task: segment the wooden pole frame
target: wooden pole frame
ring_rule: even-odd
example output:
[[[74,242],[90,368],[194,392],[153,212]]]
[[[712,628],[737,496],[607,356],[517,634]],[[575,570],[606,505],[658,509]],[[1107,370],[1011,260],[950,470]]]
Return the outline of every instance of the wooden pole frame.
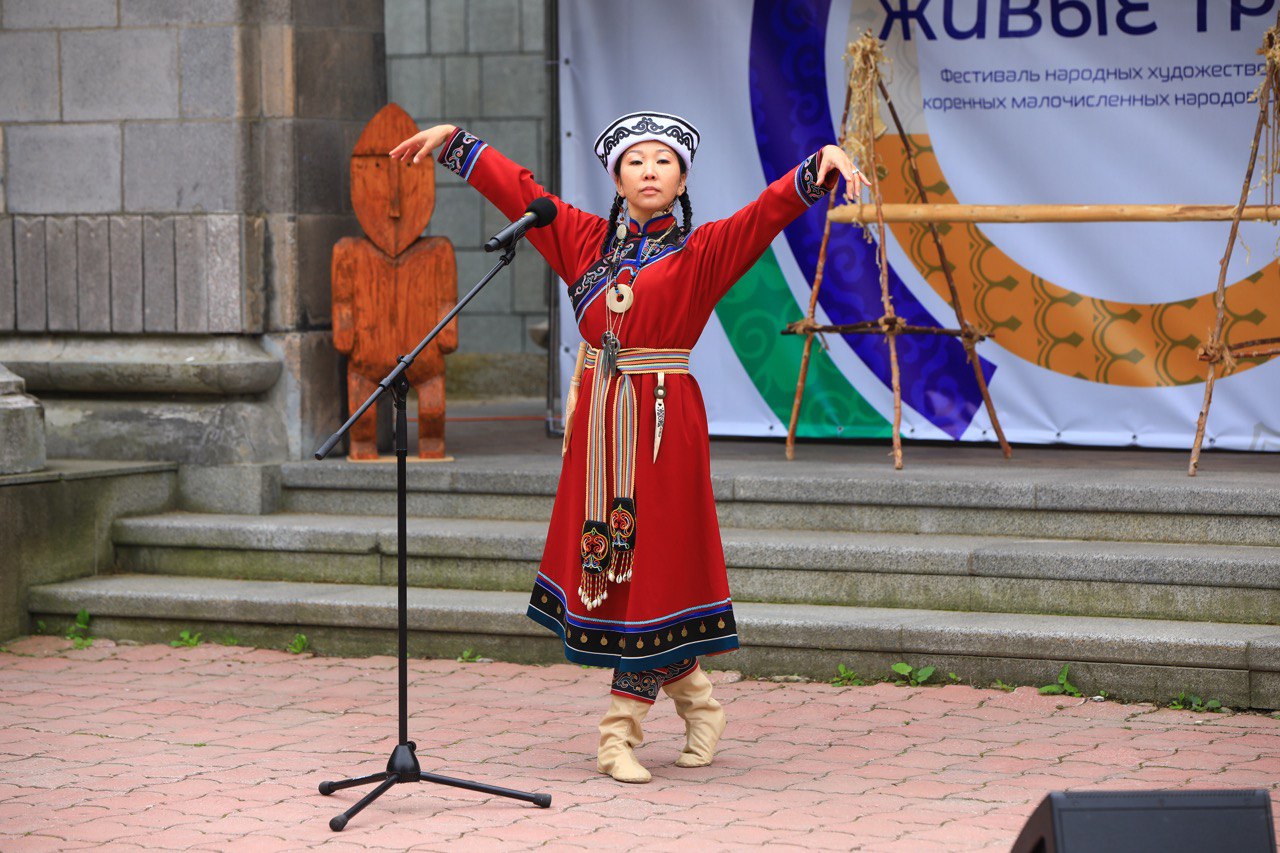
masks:
[[[1187,476],[1196,477],[1215,382],[1220,370],[1224,375],[1233,369],[1236,356],[1275,354],[1279,342],[1273,339],[1246,342],[1234,347],[1224,344],[1223,337],[1225,325],[1225,286],[1227,271],[1252,183],[1261,135],[1273,100],[1279,96],[1280,74],[1273,53],[1280,44],[1280,9],[1275,24],[1266,34],[1260,54],[1266,57],[1265,76],[1257,95],[1259,113],[1239,201],[1234,209],[1227,245],[1221,261],[1215,297],[1216,317],[1209,341],[1198,349],[1198,357],[1208,365],[1202,407],[1198,416]],[[1273,128],[1271,133],[1280,133],[1280,128]]]
[[[880,191],[878,170],[872,165],[869,169],[871,204],[835,206],[831,195],[808,313],[804,319],[785,328],[782,334],[805,334],[806,338],[786,442],[786,459],[794,460],[795,435],[814,334],[829,332],[845,334],[879,334],[886,337],[890,352],[891,382],[894,400],[892,440],[895,471],[903,468],[901,436],[901,386],[896,341],[899,334],[921,334],[959,337],[962,341],[968,362],[972,365],[985,407],[1005,459],[1012,457],[1012,450],[1005,437],[975,350],[975,344],[987,338],[966,320],[940,236],[933,221],[927,221],[949,289],[953,308],[960,328],[950,329],[909,325],[896,316],[888,284],[886,229],[889,208],[949,208],[953,205],[927,205],[928,196],[916,164],[915,155],[888,91],[876,67],[875,82],[899,133],[921,205],[885,205]],[[868,222],[873,215],[879,235],[878,256],[883,314],[879,319],[852,324],[821,326],[815,322],[815,312],[832,222]],[[853,96],[852,76],[847,87],[841,130],[843,136]]]

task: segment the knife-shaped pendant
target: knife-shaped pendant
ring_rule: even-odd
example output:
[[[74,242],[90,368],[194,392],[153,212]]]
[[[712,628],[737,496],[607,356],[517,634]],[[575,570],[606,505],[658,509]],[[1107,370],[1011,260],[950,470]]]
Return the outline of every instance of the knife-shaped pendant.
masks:
[[[664,383],[664,373],[660,371],[657,375],[657,384],[655,388],[655,425],[653,455],[653,461],[656,463],[661,442],[665,420],[665,397],[666,391]]]

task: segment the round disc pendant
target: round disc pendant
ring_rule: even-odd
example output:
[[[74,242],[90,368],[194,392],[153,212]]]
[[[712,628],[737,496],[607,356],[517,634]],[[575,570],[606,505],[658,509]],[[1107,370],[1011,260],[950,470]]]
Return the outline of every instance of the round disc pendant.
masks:
[[[629,285],[623,284],[617,284],[612,292],[606,293],[606,303],[609,309],[616,313],[621,314],[627,311],[632,305],[634,301],[634,294],[633,290]]]

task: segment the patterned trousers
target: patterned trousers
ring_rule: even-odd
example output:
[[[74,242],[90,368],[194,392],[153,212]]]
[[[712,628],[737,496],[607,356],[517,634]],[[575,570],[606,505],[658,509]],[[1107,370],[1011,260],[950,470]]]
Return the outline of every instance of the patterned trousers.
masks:
[[[679,680],[691,674],[698,666],[697,658],[689,658],[662,668],[637,672],[621,672],[615,669],[611,689],[613,694],[653,704],[656,700],[659,690],[662,686]]]

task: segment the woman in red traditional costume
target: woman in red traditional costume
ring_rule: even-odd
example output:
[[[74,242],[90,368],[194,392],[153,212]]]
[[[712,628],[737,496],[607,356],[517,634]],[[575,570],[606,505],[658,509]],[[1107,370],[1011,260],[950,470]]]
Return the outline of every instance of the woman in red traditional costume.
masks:
[[[777,234],[845,177],[847,198],[864,178],[838,146],[826,145],[732,216],[693,228],[686,178],[701,137],[695,127],[676,115],[641,111],[617,118],[597,139],[594,150],[618,191],[608,220],[583,212],[548,194],[525,169],[465,130],[447,124],[425,130],[395,147],[390,156],[416,164],[440,147],[439,162],[472,184],[510,220],[522,216],[531,200],[546,196],[558,207],[551,225],[528,232],[528,238],[568,287],[584,350],[581,400],[566,415],[565,456],[546,543],[527,614],[562,638],[569,661],[614,668],[610,707],[600,725],[598,770],[624,782],[647,782],[651,777],[632,752],[642,741],[641,723],[661,689],[671,697],[686,726],[687,741],[675,765],[692,768],[710,764],[726,718],[697,657],[739,648],[710,478],[708,428],[703,400],[689,369],[689,355],[720,299],[763,253]]]

